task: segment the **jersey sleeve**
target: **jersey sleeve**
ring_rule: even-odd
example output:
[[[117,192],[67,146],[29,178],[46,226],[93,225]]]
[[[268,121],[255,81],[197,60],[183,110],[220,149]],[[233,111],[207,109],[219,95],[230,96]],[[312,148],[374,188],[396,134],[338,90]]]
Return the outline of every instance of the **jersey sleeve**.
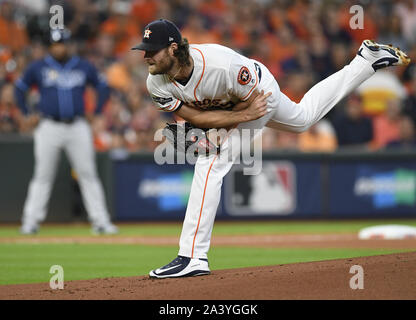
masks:
[[[254,64],[251,60],[247,59],[243,59],[243,57],[237,56],[231,62],[229,71],[229,75],[232,86],[232,90],[233,95],[243,101],[247,100],[255,90],[257,88],[259,81],[259,76],[257,72]]]
[[[182,102],[174,97],[173,95],[166,90],[164,90],[162,84],[158,85],[154,79],[150,75],[147,79],[147,88],[152,99],[160,111],[169,112],[173,112],[177,110],[182,106]]]
[[[89,83],[95,87],[97,94],[97,101],[95,110],[95,114],[99,114],[108,100],[110,96],[110,89],[107,83],[106,79],[103,75],[99,73],[95,66],[87,61],[85,61],[85,69],[88,83]]]
[[[24,73],[15,83],[16,87],[25,92],[30,89],[32,85],[36,84],[36,74],[39,73],[38,63],[36,62],[32,62],[27,68]]]
[[[36,74],[39,73],[38,62],[34,62],[29,65],[24,73],[15,83],[14,94],[17,105],[24,114],[28,114],[29,109],[26,103],[26,97],[25,93],[31,88],[31,86],[35,85],[37,81],[36,78]]]

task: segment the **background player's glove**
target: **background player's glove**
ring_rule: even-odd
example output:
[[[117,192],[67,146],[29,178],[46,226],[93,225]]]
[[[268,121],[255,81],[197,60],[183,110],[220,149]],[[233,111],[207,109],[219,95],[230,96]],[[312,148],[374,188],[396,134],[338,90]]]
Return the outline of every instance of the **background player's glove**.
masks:
[[[219,146],[208,139],[206,132],[210,129],[203,129],[194,127],[190,122],[186,122],[184,123],[167,123],[166,127],[163,130],[163,134],[170,143],[174,146],[175,150],[185,153],[189,151],[194,152],[195,155],[201,155],[218,154],[220,149]]]

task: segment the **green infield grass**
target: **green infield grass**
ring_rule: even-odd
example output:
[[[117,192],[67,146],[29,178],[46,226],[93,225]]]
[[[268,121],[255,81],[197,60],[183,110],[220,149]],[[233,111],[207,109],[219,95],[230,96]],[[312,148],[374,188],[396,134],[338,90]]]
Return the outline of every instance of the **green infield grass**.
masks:
[[[55,244],[41,243],[35,244],[29,243],[8,243],[1,240],[12,239],[22,240],[26,237],[18,234],[18,226],[2,225],[0,229],[0,284],[8,284],[48,282],[51,276],[49,272],[51,265],[61,265],[64,269],[65,281],[109,277],[117,277],[147,275],[150,270],[170,262],[177,255],[178,245],[168,246],[160,246],[108,244],[79,244],[75,243]],[[282,264],[384,254],[397,252],[414,251],[401,249],[368,249],[352,248],[348,249],[274,248],[251,248],[218,246],[211,248],[209,255],[211,270],[257,266]],[[357,232],[364,227],[382,224],[402,224],[416,226],[416,219],[411,220],[382,220],[330,221],[307,221],[217,222],[214,227],[214,235],[298,234],[353,233]],[[181,223],[144,223],[140,224],[119,224],[120,234],[113,237],[134,236],[179,236],[181,229]],[[36,237],[45,237],[91,236],[90,227],[86,224],[70,224],[66,225],[43,225],[40,232]]]
[[[152,269],[164,265],[177,255],[177,247],[156,246],[101,244],[0,244],[0,284],[10,284],[48,282],[51,276],[49,272],[51,265],[59,265],[63,267],[65,280],[76,280],[98,278],[146,275]],[[364,256],[402,252],[407,250],[355,249],[340,249],[254,248],[226,247],[212,247],[209,256],[211,270],[221,269],[282,264]]]

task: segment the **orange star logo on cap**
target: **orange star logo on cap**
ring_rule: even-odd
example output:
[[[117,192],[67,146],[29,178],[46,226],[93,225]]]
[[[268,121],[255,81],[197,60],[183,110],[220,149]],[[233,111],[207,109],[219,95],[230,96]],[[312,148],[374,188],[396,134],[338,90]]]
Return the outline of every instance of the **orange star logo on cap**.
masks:
[[[149,40],[150,34],[153,32],[149,29],[146,29],[144,33],[144,38],[148,38]]]

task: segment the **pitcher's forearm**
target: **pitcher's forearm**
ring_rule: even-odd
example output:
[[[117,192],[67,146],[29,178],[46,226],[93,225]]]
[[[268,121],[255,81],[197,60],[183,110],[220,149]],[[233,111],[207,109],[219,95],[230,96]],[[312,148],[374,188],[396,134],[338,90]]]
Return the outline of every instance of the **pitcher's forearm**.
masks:
[[[185,104],[175,113],[179,116],[185,120],[191,123],[195,126],[201,128],[227,128],[238,124],[239,123],[246,122],[254,119],[253,115],[245,110],[236,111],[220,110],[206,111],[198,110]]]
[[[207,111],[197,115],[190,119],[190,122],[194,125],[200,128],[225,128],[233,126],[243,122],[246,122],[252,120],[246,115],[244,111],[232,111],[216,110],[214,111]]]

